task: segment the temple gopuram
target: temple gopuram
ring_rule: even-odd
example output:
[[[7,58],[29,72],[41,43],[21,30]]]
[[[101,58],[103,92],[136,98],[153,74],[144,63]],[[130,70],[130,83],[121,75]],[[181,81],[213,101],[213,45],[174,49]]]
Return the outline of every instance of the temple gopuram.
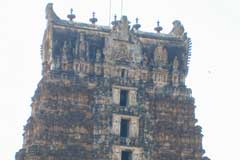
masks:
[[[33,96],[31,107],[32,112],[24,128],[22,148],[16,153],[15,160],[209,160],[204,154],[204,150],[202,146],[202,138],[201,127],[196,125],[197,121],[195,114],[195,104],[191,89],[186,87],[185,80],[188,73],[191,45],[191,41],[184,30],[183,26],[179,20],[174,20],[171,32],[167,34],[161,32],[162,28],[158,22],[153,32],[145,32],[140,30],[141,26],[136,18],[136,23],[131,26],[127,17],[123,16],[118,19],[116,15],[110,26],[97,25],[97,19],[94,12],[89,24],[74,21],[75,16],[72,12],[67,16],[69,20],[60,19],[53,9],[53,4],[49,3],[46,7],[46,14],[47,26],[44,34],[41,51],[42,65],[42,77]]]

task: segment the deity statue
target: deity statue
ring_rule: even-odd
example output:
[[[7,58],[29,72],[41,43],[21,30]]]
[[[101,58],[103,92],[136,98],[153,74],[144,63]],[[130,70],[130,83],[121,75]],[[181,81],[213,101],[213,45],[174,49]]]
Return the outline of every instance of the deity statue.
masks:
[[[63,57],[62,57],[64,61],[65,59],[67,62],[67,54],[69,54],[69,47],[67,41],[65,40],[63,45],[62,52]]]
[[[175,20],[173,23],[173,28],[171,32],[169,33],[176,36],[183,36],[184,34],[184,28],[180,21],[179,20]]]
[[[173,63],[173,70],[176,71],[177,71],[179,66],[179,62],[177,56],[175,56]]]
[[[86,47],[84,39],[84,35],[82,33],[80,36],[80,40],[79,49],[80,57],[85,57],[86,55],[85,56],[86,52]]]
[[[112,132],[115,134],[119,134],[120,132],[120,124],[119,126],[121,119],[120,121],[120,117],[118,116],[114,116],[113,121],[113,125]]]
[[[129,101],[130,105],[136,105],[136,101],[137,97],[136,96],[136,92],[134,91],[130,91],[129,95],[129,99],[130,103]]]
[[[97,49],[96,54],[96,62],[100,62],[101,60],[101,53],[100,49]]]
[[[137,120],[138,121],[137,119],[132,119],[131,122],[131,136],[133,137],[137,137],[138,135],[138,128],[139,128],[138,124]]]
[[[148,65],[149,61],[147,56],[146,53],[143,53],[142,62],[143,65]]]
[[[159,46],[155,48],[154,55],[154,60],[155,64],[160,65],[165,65],[167,62],[167,53],[168,55],[166,48],[161,46]]]

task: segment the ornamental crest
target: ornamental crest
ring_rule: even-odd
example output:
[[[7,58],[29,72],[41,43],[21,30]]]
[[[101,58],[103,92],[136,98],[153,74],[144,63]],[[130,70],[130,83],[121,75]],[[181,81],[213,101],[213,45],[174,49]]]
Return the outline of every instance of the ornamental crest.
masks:
[[[115,52],[114,50],[113,53],[114,51],[112,59],[120,61],[126,61],[128,62],[133,60],[131,53],[129,53],[127,46],[123,44],[122,44],[118,47],[120,48],[115,48]]]

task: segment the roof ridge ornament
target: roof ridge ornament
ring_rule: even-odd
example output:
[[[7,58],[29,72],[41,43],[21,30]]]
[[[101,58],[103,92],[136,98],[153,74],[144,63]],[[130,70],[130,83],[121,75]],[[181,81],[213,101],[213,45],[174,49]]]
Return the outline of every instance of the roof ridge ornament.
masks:
[[[94,26],[95,24],[98,20],[95,16],[96,13],[94,12],[92,12],[92,18],[89,19],[90,23],[91,22]]]
[[[180,23],[182,22],[178,20],[174,20],[176,21],[173,21],[172,25],[173,23],[173,27],[170,33],[170,34],[174,35],[178,37],[182,37],[184,34],[184,26]]]
[[[73,9],[71,7],[70,12],[71,13],[67,15],[67,19],[68,17],[70,21],[74,21],[72,20],[76,18],[75,14],[73,14]]]
[[[157,23],[157,27],[154,28],[155,31],[157,31],[157,33],[160,33],[160,30],[161,32],[163,28],[160,26],[160,23],[158,19]]]
[[[139,19],[138,18],[134,19],[136,20],[136,24],[133,25],[133,29],[137,30],[135,31],[140,30],[138,29],[142,26],[138,23]]]
[[[56,14],[53,9],[53,3],[48,3],[45,10],[46,18],[48,21],[59,20],[60,19]]]
[[[117,19],[117,15],[115,13],[114,18],[114,20],[110,23],[115,27],[116,26],[118,22]]]
[[[115,19],[112,23],[113,26],[112,31],[113,31],[112,33],[114,34],[115,38],[116,39],[124,41],[129,41],[130,25],[129,26],[130,22],[130,20],[129,22],[127,16],[122,16],[120,20],[117,20],[117,18],[115,15]]]

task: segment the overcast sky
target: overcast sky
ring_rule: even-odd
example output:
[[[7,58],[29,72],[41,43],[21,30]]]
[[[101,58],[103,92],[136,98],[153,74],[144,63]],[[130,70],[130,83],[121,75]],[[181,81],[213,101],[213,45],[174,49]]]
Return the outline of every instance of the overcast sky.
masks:
[[[169,33],[172,27],[172,22],[176,19],[180,19],[192,40],[192,54],[187,84],[193,91],[193,95],[196,100],[196,116],[198,123],[203,129],[203,144],[207,156],[214,160],[239,159],[240,129],[240,108],[239,110],[240,72],[239,50],[240,42],[240,4],[239,0],[169,0],[165,1],[155,0],[124,0],[123,10],[123,14],[128,16],[133,25],[135,17],[139,17],[139,23],[142,25],[141,30],[152,32],[159,18],[164,33]],[[55,0],[51,1],[45,0],[23,0],[25,1],[10,0],[0,1],[0,17],[1,21],[0,30],[0,105],[1,109],[0,116],[0,160],[14,160],[14,155],[21,147],[23,138],[22,135],[24,126],[31,113],[30,106],[32,97],[39,81],[41,77],[41,68],[40,47],[46,25],[45,14],[45,7],[48,2],[53,2],[55,11],[62,19],[66,19],[69,9],[73,8],[77,17],[74,21],[87,22],[94,10],[98,19],[97,24],[104,25],[109,25],[109,0]],[[115,13],[120,17],[121,13],[120,0],[112,0],[112,18]]]

